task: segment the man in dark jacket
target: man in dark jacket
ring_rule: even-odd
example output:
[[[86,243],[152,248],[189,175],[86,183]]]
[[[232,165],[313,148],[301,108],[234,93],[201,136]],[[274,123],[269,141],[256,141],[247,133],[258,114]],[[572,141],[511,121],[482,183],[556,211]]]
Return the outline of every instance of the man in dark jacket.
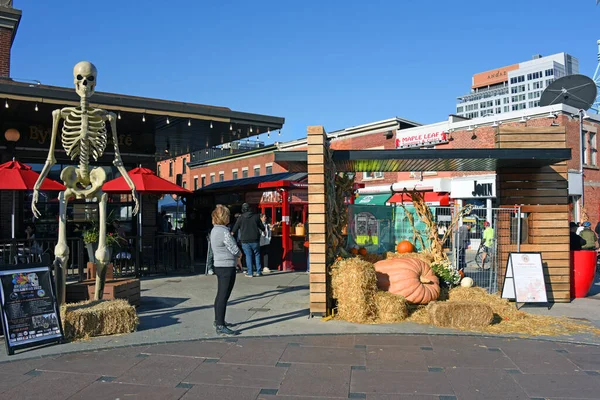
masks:
[[[260,256],[260,237],[265,228],[258,214],[252,212],[249,204],[245,203],[242,206],[242,214],[237,220],[232,230],[232,235],[237,235],[239,230],[239,237],[246,260],[247,272],[246,277],[262,276],[262,270]],[[255,263],[255,271],[253,275],[253,266]]]

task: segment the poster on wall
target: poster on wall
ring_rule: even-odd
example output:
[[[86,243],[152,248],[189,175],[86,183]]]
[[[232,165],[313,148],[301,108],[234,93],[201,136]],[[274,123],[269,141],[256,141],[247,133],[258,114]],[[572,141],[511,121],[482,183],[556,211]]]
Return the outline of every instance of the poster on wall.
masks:
[[[547,303],[547,297],[545,280],[543,272],[543,267],[541,253],[510,253],[507,265],[505,280],[502,293],[502,298],[513,299],[518,303]]]
[[[373,214],[369,212],[361,212],[355,215],[355,240],[357,245],[365,246],[378,245],[379,231],[379,226],[377,218]]]
[[[15,354],[13,349],[55,341],[58,342],[62,341],[63,335],[57,304],[54,293],[50,268],[46,267],[25,268],[0,271],[0,308],[6,348],[9,355]]]

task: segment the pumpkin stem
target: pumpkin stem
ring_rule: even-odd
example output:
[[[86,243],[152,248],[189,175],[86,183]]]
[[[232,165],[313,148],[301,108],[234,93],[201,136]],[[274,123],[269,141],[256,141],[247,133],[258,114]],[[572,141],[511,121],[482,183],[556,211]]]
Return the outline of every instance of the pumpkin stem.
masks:
[[[420,282],[424,284],[428,284],[432,283],[432,281],[428,279],[421,275],[419,278]]]

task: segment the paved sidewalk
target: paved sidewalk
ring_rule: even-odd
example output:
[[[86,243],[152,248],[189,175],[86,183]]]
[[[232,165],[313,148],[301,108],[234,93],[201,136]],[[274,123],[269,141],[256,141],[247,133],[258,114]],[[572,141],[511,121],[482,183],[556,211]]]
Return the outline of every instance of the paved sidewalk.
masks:
[[[89,340],[20,351],[14,356],[8,357],[4,350],[0,348],[0,361],[21,359],[88,350],[164,342],[217,338],[212,323],[214,319],[213,303],[216,290],[216,277],[200,275],[146,278],[142,280],[142,304],[138,309],[140,324],[136,333],[95,338]],[[239,323],[237,327],[242,333],[241,337],[253,337],[285,335],[338,334],[455,334],[462,335],[466,332],[411,323],[387,324],[355,324],[342,321],[323,321],[319,318],[309,319],[308,306],[309,302],[308,275],[301,273],[274,273],[258,278],[246,279],[239,274],[227,312],[227,321]],[[599,294],[585,299],[579,299],[569,304],[555,304],[550,311],[543,307],[525,307],[525,311],[554,315],[563,315],[587,319],[600,326]],[[575,335],[564,337],[548,337],[544,339],[594,344],[600,344],[600,337],[588,335]],[[600,282],[591,292],[596,293],[600,290]]]
[[[500,400],[515,399],[600,399],[600,347],[514,339],[444,335],[373,335],[294,336],[193,341],[70,354],[0,364],[0,399],[122,399],[167,400],[171,399],[276,400],[361,399],[376,400],[408,399],[429,400],[472,399]]]

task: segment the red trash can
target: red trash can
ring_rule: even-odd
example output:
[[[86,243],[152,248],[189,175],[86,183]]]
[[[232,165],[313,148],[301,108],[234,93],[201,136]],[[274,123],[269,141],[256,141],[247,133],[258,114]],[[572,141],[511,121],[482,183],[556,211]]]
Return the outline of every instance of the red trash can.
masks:
[[[578,250],[576,251],[571,251],[571,298],[581,298],[586,297],[594,281],[596,269],[597,253],[595,250]]]

